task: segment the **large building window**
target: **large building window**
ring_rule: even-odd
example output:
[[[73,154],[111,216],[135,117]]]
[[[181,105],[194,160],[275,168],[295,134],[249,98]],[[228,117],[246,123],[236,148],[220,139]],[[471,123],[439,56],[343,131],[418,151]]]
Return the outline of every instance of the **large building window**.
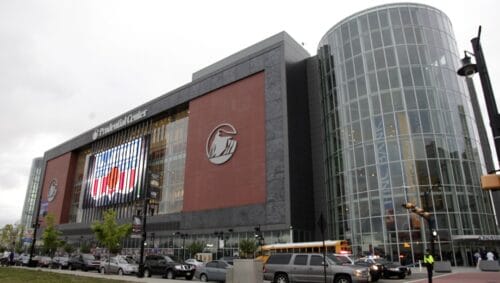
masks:
[[[118,218],[130,218],[142,208],[143,187],[147,185],[144,176],[151,174],[156,174],[160,176],[161,191],[156,203],[151,204],[149,213],[156,214],[166,214],[180,212],[183,207],[184,179],[188,118],[188,111],[183,108],[176,112],[169,112],[155,119],[146,121],[122,130],[114,134],[94,142],[89,148],[80,150],[78,154],[73,182],[69,223],[79,222],[90,223],[95,220],[101,219],[103,211],[110,208],[116,209]]]
[[[161,191],[158,205],[156,209],[158,214],[166,214],[180,212],[183,207],[184,183],[184,173],[186,154],[186,148],[188,121],[187,110],[173,115],[169,116],[152,124],[152,138],[150,150],[150,155],[149,170],[153,173],[158,174],[160,178]]]

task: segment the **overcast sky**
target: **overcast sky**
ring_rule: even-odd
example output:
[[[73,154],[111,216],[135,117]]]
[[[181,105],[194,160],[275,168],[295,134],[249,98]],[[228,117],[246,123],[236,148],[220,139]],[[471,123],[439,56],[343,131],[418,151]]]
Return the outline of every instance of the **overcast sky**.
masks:
[[[292,0],[282,1],[263,0],[243,1],[193,1],[185,0],[173,1],[39,0],[0,0],[0,227],[20,220],[32,159],[43,155],[45,151],[58,145],[145,102],[190,82],[192,73],[281,31],[285,31],[306,48],[311,55],[315,55],[318,42],[333,25],[356,12],[381,4],[400,1],[357,0],[339,1]],[[470,39],[476,36],[479,24],[483,26],[481,40],[494,90],[498,92],[500,69],[499,1],[486,1],[435,0],[431,1],[415,1],[436,7],[448,15],[452,21],[459,50],[471,50]],[[481,95],[482,91],[477,81],[476,88]]]

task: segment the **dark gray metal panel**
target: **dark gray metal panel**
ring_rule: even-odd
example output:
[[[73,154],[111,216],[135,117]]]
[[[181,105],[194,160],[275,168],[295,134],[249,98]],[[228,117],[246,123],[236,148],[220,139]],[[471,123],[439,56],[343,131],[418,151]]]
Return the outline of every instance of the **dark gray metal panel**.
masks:
[[[312,165],[314,194],[315,214],[315,219],[319,219],[320,214],[323,213],[326,218],[327,216],[327,194],[325,180],[325,146],[325,139],[322,101],[321,94],[321,89],[319,73],[319,64],[317,56],[316,56],[309,59],[307,63],[309,101],[311,133],[310,140],[311,138]],[[320,234],[319,229],[317,226],[315,233],[317,241],[321,238],[319,236]]]
[[[198,80],[209,75],[220,72],[225,69],[229,68],[235,65],[241,65],[241,62],[246,60],[250,57],[266,52],[270,46],[281,45],[284,40],[290,41],[291,37],[285,32],[281,32],[240,51],[219,61],[196,72],[192,76],[192,81]],[[308,53],[303,49],[302,47],[302,51]]]
[[[314,217],[314,205],[311,164],[310,132],[306,61],[309,56],[303,52],[303,48],[295,42],[288,40],[285,44],[286,84],[286,107],[287,117],[286,121],[287,139],[285,145],[288,151],[287,162],[288,167],[285,173],[288,174],[289,184],[290,225],[296,230],[303,232],[304,237],[296,240],[311,240],[315,224]]]

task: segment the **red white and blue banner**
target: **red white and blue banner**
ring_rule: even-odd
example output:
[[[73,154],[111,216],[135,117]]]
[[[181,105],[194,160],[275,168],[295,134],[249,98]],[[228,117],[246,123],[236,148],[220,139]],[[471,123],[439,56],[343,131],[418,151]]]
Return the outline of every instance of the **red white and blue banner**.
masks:
[[[140,186],[145,168],[147,151],[146,143],[143,138],[139,138],[95,154],[90,157],[87,174],[85,198],[83,207],[86,208],[98,206],[105,206],[132,201],[141,197]]]

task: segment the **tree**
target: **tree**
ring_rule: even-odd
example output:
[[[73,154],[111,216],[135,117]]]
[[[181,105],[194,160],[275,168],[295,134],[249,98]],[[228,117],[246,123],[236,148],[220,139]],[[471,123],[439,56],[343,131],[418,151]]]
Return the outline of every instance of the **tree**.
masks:
[[[83,243],[81,243],[80,249],[80,253],[90,253],[91,249],[91,247],[89,243],[85,242]]]
[[[8,250],[13,249],[19,232],[19,227],[15,226],[11,224],[6,224],[2,230],[1,229],[2,232],[0,236],[0,246]]]
[[[43,244],[42,249],[44,254],[51,256],[55,253],[57,249],[61,244],[61,240],[58,238],[63,234],[55,227],[55,217],[53,213],[48,213],[45,217],[45,222],[46,226],[43,232],[41,239],[43,240]]]
[[[64,252],[68,254],[72,254],[75,250],[75,247],[67,243],[66,242],[63,246],[63,248]]]
[[[253,239],[242,239],[239,244],[240,256],[243,258],[253,258],[254,254],[256,251],[258,246],[257,245],[256,241]]]
[[[126,237],[131,234],[132,230],[132,226],[130,223],[126,224],[118,225],[116,219],[116,213],[113,209],[108,209],[104,214],[104,218],[102,222],[100,221],[96,221],[90,226],[96,236],[96,239],[101,243],[108,249],[109,253],[113,254],[118,253],[121,249],[120,242]]]
[[[24,226],[18,226],[17,229],[18,230],[17,235],[17,240],[15,246],[15,251],[16,253],[20,253],[23,251],[24,247],[23,238],[25,230]]]
[[[205,243],[196,241],[194,241],[186,247],[190,258],[199,253],[203,252],[205,245]]]

